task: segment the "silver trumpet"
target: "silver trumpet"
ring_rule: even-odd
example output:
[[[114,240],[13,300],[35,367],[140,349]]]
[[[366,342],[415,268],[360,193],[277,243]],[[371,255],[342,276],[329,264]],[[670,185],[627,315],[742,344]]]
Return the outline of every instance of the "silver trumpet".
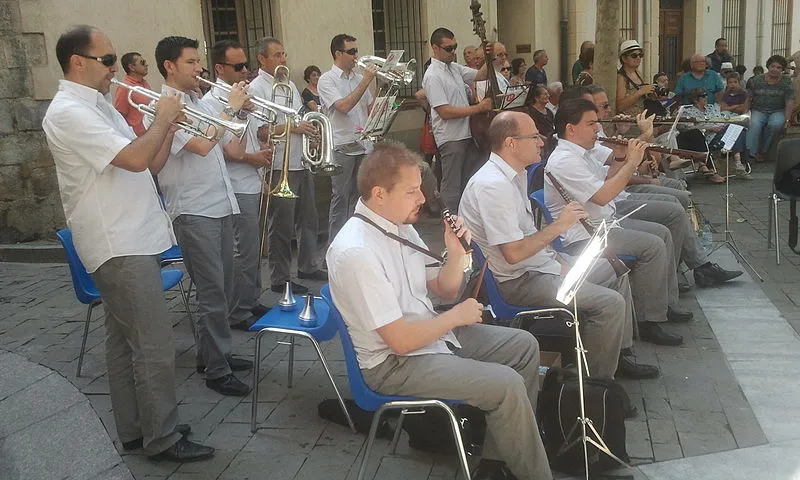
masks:
[[[286,106],[255,96],[251,96],[250,101],[258,110],[248,111],[249,115],[259,120],[273,125],[278,123],[277,113],[281,113],[285,115],[293,116],[297,115],[297,111]],[[217,81],[213,82],[197,75],[197,80],[210,86],[218,88],[229,94],[230,94],[232,87],[221,79],[217,79]],[[227,98],[215,95],[213,96],[222,103],[227,104]]]
[[[376,76],[389,83],[400,83],[404,85],[408,85],[412,82],[416,72],[416,60],[412,59],[404,63],[399,63],[394,67],[387,71],[379,70],[386,62],[385,58],[369,55],[359,57],[356,61],[357,65],[363,69],[372,64],[376,65],[379,69]]]
[[[192,108],[184,106],[181,112],[190,120],[175,123],[179,127],[190,134],[211,140],[215,139],[220,129],[227,130],[238,139],[242,139],[246,132],[248,124],[239,123],[218,118]],[[154,119],[156,114],[156,108],[152,106],[133,102],[132,93],[138,93],[156,102],[160,99],[161,94],[139,86],[131,85],[113,78],[111,82],[120,87],[128,89],[128,100],[131,105],[147,117]]]

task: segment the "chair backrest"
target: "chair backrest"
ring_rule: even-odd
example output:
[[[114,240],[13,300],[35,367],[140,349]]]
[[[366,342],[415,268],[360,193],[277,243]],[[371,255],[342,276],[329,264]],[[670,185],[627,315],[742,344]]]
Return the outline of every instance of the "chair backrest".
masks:
[[[497,318],[507,320],[511,320],[517,313],[528,309],[521,307],[511,305],[504,301],[500,293],[499,286],[490,269],[486,268],[483,281],[492,309]],[[473,260],[477,268],[481,268],[486,261],[485,257],[477,243],[473,241],[472,244]]]
[[[800,193],[795,186],[796,182],[792,179],[789,172],[800,164],[800,160],[796,153],[800,148],[800,136],[783,134],[774,138],[772,143],[768,152],[768,157],[775,159],[775,166],[773,176],[773,183],[775,190],[784,195],[790,197],[797,197]]]
[[[86,270],[74,247],[71,230],[67,229],[63,229],[56,232],[56,235],[63,247],[65,252],[71,275],[72,281],[76,296],[81,303],[90,304],[98,300],[100,296],[96,286],[93,280]]]
[[[357,358],[355,348],[353,343],[347,326],[333,301],[330,290],[330,286],[327,284],[322,287],[320,292],[321,296],[329,304],[329,314],[336,323],[339,332],[346,364],[350,387],[352,394],[357,405],[361,408],[368,411],[375,411],[383,404],[390,400],[396,399],[394,397],[390,398],[376,393],[370,389],[364,380]]]
[[[553,223],[553,218],[549,210],[546,205],[544,197],[544,189],[540,189],[531,193],[530,197],[537,205],[548,223]],[[562,240],[560,236],[551,241],[551,245],[555,250],[561,252],[564,250]]]

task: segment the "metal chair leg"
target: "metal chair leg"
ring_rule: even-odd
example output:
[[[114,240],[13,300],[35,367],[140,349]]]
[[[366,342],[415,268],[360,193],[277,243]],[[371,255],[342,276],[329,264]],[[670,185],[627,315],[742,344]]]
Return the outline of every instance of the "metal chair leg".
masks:
[[[256,422],[257,424],[258,401],[260,368],[261,358],[261,341],[264,334],[268,333],[268,330],[262,330],[257,333],[255,340],[254,353],[253,384],[251,390],[251,416],[250,427],[251,433],[255,433],[257,430]]]
[[[294,350],[295,344],[293,336],[290,335],[289,352],[288,378],[288,388],[292,388],[293,384],[293,376],[294,354]]]
[[[81,373],[85,350],[89,329],[91,319],[91,315],[94,307],[100,303],[96,302],[89,305],[87,312],[82,340],[79,356],[77,368],[76,377],[80,377]]]
[[[405,416],[406,410],[402,410],[398,419],[396,427],[391,444],[390,452],[393,456],[396,452],[396,450],[398,445],[402,430],[403,421]]]
[[[182,282],[178,282],[179,290],[183,300],[184,306],[186,310],[187,314],[192,325],[193,325],[193,317],[191,312],[189,308],[188,299],[188,295],[185,291],[183,287]]]
[[[780,200],[777,194],[773,193],[773,200],[774,204],[773,209],[773,218],[775,237],[776,257],[776,261],[777,265],[780,265],[780,249],[779,236],[778,213],[778,204]]]
[[[775,208],[774,203],[774,193],[769,195],[768,202],[768,224],[767,245],[767,249],[771,248],[772,239],[773,219],[773,209]]]

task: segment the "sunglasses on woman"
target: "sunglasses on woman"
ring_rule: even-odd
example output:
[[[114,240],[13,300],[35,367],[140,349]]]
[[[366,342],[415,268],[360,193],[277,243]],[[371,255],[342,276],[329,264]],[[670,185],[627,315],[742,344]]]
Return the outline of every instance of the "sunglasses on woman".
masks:
[[[635,53],[627,55],[629,58],[634,59],[643,58],[643,53]]]

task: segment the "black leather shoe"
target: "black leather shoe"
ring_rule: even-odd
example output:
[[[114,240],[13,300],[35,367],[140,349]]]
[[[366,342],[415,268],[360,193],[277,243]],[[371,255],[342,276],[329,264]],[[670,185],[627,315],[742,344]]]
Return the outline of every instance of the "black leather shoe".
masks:
[[[482,459],[470,477],[474,480],[517,480],[517,478],[512,474],[503,461],[496,460]]]
[[[253,361],[238,358],[236,357],[230,356],[226,358],[232,371],[244,371],[252,369],[253,365]],[[205,365],[196,365],[197,373],[205,373]]]
[[[143,447],[143,437],[138,438],[122,444],[124,450],[127,451],[132,450],[139,449]],[[177,432],[184,436],[188,435],[191,431],[191,428],[189,424],[177,424],[175,430]]]
[[[292,294],[304,294],[308,292],[308,287],[291,281]],[[285,282],[280,284],[272,284],[270,288],[272,292],[279,293],[283,293],[285,289]]]
[[[323,281],[328,281],[328,275],[326,271],[321,270],[317,270],[311,273],[298,272],[298,278],[306,280]]]
[[[164,451],[152,457],[153,460],[167,460],[179,462],[188,462],[197,461],[209,458],[214,455],[215,449],[211,447],[201,445],[190,441],[183,436],[180,440]]]
[[[621,355],[619,358],[618,367],[615,376],[618,377],[623,377],[631,379],[649,379],[658,377],[660,373],[659,369],[653,365],[641,364],[636,363],[633,357]]]
[[[239,380],[232,374],[227,375],[216,379],[206,380],[206,386],[211,389],[223,395],[234,396],[245,396],[249,394],[251,389],[250,387]]]
[[[238,323],[230,325],[230,328],[234,330],[246,331],[255,323],[262,317],[254,315]]]
[[[645,341],[659,345],[672,346],[682,345],[683,341],[683,337],[679,335],[673,334],[663,330],[659,324],[654,322],[641,322],[639,325],[639,331],[641,339]]]
[[[669,322],[680,323],[685,323],[690,322],[693,318],[693,313],[687,310],[685,310],[675,307],[668,307],[667,318]]]
[[[263,317],[263,316],[271,310],[271,308],[266,306],[262,304],[257,304],[256,306],[251,309],[251,313],[255,316],[259,318]]]
[[[716,263],[710,263],[710,262],[693,270],[695,284],[701,287],[707,287],[723,283],[742,275],[743,271],[733,270],[729,271],[724,269]]]

